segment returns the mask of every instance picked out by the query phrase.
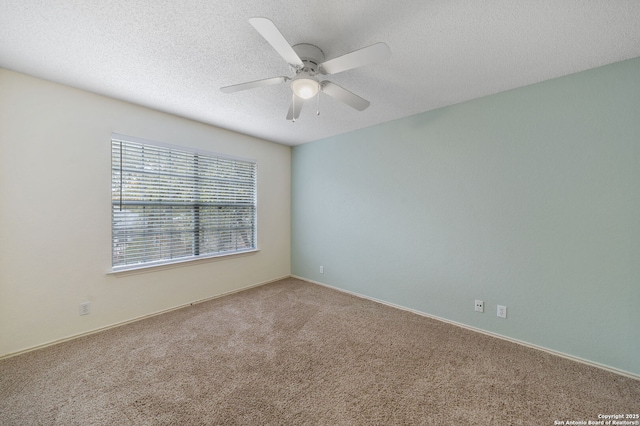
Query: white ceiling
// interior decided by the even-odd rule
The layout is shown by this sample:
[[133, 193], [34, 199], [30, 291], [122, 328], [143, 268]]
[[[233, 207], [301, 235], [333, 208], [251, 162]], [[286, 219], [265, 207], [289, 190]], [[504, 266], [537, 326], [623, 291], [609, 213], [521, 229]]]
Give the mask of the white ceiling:
[[[242, 0], [145, 0], [0, 0], [0, 67], [6, 68], [283, 144], [296, 145], [537, 82], [640, 56], [640, 0], [348, 0]], [[309, 43], [319, 46], [330, 59], [383, 40], [393, 52], [388, 61], [334, 75], [327, 78], [372, 102], [370, 107], [361, 113], [323, 94], [320, 99], [320, 116], [316, 116], [315, 102], [305, 106], [298, 122], [285, 121], [291, 95], [287, 83], [230, 94], [221, 93], [219, 87], [276, 76], [291, 75], [288, 65], [247, 21], [254, 16], [270, 17], [290, 44]]]

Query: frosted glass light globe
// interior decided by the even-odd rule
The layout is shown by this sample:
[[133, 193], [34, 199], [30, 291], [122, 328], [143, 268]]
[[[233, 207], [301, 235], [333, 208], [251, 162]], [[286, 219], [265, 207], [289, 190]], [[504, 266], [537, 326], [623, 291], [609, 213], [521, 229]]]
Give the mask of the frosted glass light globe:
[[295, 79], [291, 82], [290, 86], [294, 93], [299, 97], [303, 99], [309, 99], [315, 96], [320, 90], [320, 86], [318, 82], [312, 79], [308, 78], [298, 78], [300, 79]]

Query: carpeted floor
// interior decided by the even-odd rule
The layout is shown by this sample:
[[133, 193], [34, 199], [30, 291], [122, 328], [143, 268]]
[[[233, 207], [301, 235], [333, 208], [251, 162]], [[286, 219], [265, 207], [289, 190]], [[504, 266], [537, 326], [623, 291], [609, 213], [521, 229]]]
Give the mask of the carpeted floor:
[[552, 425], [557, 422], [598, 420], [598, 414], [640, 413], [640, 381], [634, 380], [525, 347], [295, 279], [288, 279], [0, 361], [0, 425], [161, 425], [165, 424], [276, 425], [299, 424], [346, 425], [360, 424], [495, 425], [533, 424]]

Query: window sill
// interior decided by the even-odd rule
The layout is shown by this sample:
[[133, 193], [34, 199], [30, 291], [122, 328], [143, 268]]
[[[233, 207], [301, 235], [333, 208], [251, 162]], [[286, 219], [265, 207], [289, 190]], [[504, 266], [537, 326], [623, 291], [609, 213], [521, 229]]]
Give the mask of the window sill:
[[122, 276], [152, 272], [204, 263], [228, 259], [232, 257], [241, 257], [255, 254], [261, 250], [257, 249], [254, 249], [241, 252], [229, 253], [198, 257], [165, 262], [156, 264], [144, 265], [135, 265], [114, 269], [107, 272], [107, 275]]

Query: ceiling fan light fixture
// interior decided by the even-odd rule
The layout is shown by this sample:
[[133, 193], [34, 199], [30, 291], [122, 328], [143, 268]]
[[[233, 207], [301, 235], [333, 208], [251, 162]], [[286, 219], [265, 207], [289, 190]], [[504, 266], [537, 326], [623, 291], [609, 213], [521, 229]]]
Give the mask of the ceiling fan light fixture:
[[254, 17], [248, 21], [288, 64], [295, 76], [291, 78], [286, 76], [268, 78], [229, 86], [221, 87], [222, 92], [229, 93], [288, 82], [293, 93], [287, 119], [295, 121], [299, 117], [304, 101], [316, 97], [319, 103], [319, 91], [361, 112], [370, 106], [370, 102], [330, 81], [326, 80], [321, 82], [315, 77], [319, 74], [326, 75], [339, 73], [387, 59], [391, 53], [389, 47], [384, 43], [380, 42], [351, 52], [327, 61], [324, 52], [317, 46], [307, 43], [301, 43], [291, 46], [271, 20], [263, 17]]
[[303, 99], [309, 99], [317, 95], [320, 90], [320, 84], [314, 79], [307, 77], [303, 77], [301, 78], [297, 78], [291, 81], [290, 86], [293, 91], [295, 95]]

